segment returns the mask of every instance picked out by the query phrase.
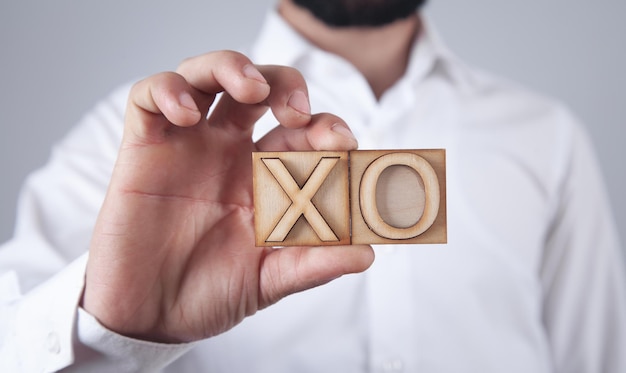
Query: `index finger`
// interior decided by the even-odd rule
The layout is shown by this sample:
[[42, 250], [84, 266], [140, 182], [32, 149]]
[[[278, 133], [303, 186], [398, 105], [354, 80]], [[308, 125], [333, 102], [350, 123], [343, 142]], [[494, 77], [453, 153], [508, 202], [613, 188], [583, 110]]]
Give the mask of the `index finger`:
[[267, 98], [270, 92], [270, 86], [264, 77], [254, 65], [249, 58], [240, 53], [232, 51], [217, 51], [186, 59], [181, 63], [176, 71], [194, 88], [207, 94], [214, 94], [226, 91], [236, 100], [241, 103], [252, 104], [260, 103]]

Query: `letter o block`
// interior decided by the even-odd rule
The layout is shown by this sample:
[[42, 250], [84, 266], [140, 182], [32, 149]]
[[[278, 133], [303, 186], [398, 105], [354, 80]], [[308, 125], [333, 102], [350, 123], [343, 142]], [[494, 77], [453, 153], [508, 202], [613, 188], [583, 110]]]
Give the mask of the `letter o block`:
[[427, 150], [359, 151], [351, 152], [350, 156], [352, 244], [441, 243], [447, 243], [446, 200], [445, 149]]

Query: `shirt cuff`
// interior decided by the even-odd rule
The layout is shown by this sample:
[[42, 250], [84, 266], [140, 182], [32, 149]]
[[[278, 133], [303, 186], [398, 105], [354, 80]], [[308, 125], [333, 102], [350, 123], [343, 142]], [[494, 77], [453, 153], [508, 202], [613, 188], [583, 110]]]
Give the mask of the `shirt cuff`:
[[166, 344], [134, 339], [116, 333], [106, 328], [93, 316], [83, 309], [79, 307], [77, 321], [77, 336], [82, 345], [76, 349], [77, 355], [81, 355], [81, 367], [85, 366], [91, 372], [107, 372], [114, 371], [118, 372], [157, 371], [168, 365], [192, 348], [196, 343]]
[[157, 371], [172, 362], [193, 347], [195, 343], [179, 344], [165, 344], [148, 342], [125, 337], [105, 328], [94, 317], [78, 307], [79, 301], [84, 288], [84, 278], [88, 254], [84, 254], [50, 279], [17, 300], [11, 314], [13, 321], [9, 323], [0, 351], [0, 365], [12, 372], [53, 372], [65, 369], [69, 371], [112, 372]]
[[12, 315], [12, 321], [6, 332], [0, 354], [0, 359], [7, 367], [7, 371], [18, 372], [46, 372], [57, 371], [71, 364], [74, 360], [73, 347], [73, 335], [75, 320], [76, 308], [84, 286], [84, 276], [87, 259], [86, 253], [73, 262], [60, 272], [25, 295], [15, 300]]

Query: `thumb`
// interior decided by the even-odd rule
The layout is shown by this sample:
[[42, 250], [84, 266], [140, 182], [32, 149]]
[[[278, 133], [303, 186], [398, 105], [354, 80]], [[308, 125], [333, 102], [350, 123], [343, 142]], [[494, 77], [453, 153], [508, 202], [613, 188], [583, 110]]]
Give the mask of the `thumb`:
[[374, 252], [370, 245], [354, 245], [352, 246], [287, 247], [278, 249], [269, 249], [267, 256], [263, 262], [260, 277], [260, 286], [261, 296], [259, 308], [264, 308], [278, 301], [288, 295], [315, 287], [329, 282], [346, 274], [363, 272], [370, 267], [374, 260]]

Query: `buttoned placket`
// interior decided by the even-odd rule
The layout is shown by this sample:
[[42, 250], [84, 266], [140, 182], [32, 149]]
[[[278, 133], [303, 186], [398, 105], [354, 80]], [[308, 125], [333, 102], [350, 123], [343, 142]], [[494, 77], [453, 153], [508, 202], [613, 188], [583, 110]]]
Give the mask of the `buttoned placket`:
[[[416, 345], [413, 333], [415, 329], [411, 324], [416, 316], [416, 312], [412, 298], [412, 285], [410, 273], [410, 255], [408, 251], [415, 248], [379, 246], [375, 248], [377, 257], [372, 267], [366, 272], [367, 280], [367, 302], [369, 313], [369, 364], [371, 372], [396, 372], [411, 371], [415, 364], [417, 351], [410, 351], [411, 347]], [[388, 284], [392, 284], [391, 289]], [[400, 345], [399, 341], [404, 341]]]
[[[303, 74], [309, 84], [309, 91], [313, 112], [318, 112], [317, 105], [345, 120], [357, 138], [360, 149], [380, 149], [398, 147], [394, 137], [413, 134], [393, 134], [394, 129], [401, 120], [408, 119], [421, 123], [418, 117], [424, 110], [415, 110], [416, 94], [413, 84], [425, 77], [432, 66], [429, 52], [422, 53], [419, 69], [403, 79], [377, 100], [365, 78], [352, 65], [338, 57], [319, 50], [309, 50], [295, 65]], [[375, 246], [377, 258], [374, 264], [366, 273], [366, 304], [368, 317], [367, 332], [368, 369], [373, 372], [397, 372], [414, 371], [418, 364], [419, 351], [413, 351], [418, 344], [419, 336], [414, 335], [417, 328], [412, 324], [417, 316], [416, 303], [413, 298], [414, 291], [411, 276], [411, 251], [419, 248], [400, 245]]]

